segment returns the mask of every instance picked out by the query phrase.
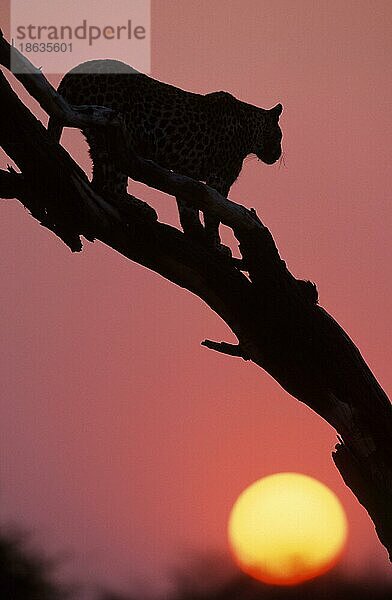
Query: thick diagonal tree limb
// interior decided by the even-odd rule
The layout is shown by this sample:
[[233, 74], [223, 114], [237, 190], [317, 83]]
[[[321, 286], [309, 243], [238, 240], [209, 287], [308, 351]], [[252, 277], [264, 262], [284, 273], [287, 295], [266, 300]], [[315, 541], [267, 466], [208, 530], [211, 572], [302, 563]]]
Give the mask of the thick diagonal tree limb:
[[[309, 282], [299, 281], [292, 276], [280, 256], [270, 233], [253, 211], [222, 197], [208, 186], [164, 169], [124, 150], [121, 115], [113, 115], [103, 124], [109, 113], [97, 106], [88, 117], [90, 126], [107, 127], [109, 137], [113, 135], [113, 154], [124, 172], [134, 179], [176, 197], [200, 210], [215, 213], [224, 224], [232, 229], [242, 254], [241, 268], [246, 268], [248, 276], [239, 270], [238, 263], [208, 246], [189, 238], [176, 228], [160, 223], [153, 209], [133, 196], [121, 202], [98, 196], [91, 188], [85, 174], [61, 146], [49, 138], [44, 127], [17, 98], [2, 74], [0, 80], [0, 144], [22, 173], [0, 171], [0, 197], [15, 197], [45, 226], [66, 242], [72, 250], [81, 250], [81, 234], [89, 240], [98, 239], [129, 258], [153, 270], [203, 299], [230, 327], [238, 339], [238, 346], [210, 341], [204, 344], [221, 352], [225, 347], [229, 354], [241, 348], [241, 356], [248, 358], [271, 374], [284, 389], [311, 408], [332, 425], [339, 434], [339, 442], [333, 455], [335, 463], [345, 481], [371, 516], [381, 541], [392, 556], [392, 413], [391, 404], [354, 344], [338, 324], [316, 301], [315, 290]], [[42, 84], [43, 74], [23, 75], [23, 83], [48, 111], [65, 124], [83, 126], [78, 107], [65, 106], [56, 97], [56, 92]], [[0, 39], [0, 63], [7, 66], [4, 41]]]

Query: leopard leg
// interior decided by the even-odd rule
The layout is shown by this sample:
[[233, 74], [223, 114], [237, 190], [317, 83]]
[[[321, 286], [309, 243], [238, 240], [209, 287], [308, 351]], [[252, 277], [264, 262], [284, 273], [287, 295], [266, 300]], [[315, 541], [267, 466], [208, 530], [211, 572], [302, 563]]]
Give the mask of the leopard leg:
[[199, 216], [199, 212], [196, 208], [191, 207], [182, 201], [177, 198], [177, 206], [178, 206], [180, 222], [184, 233], [196, 239], [203, 239], [205, 236], [205, 232], [200, 220]]
[[90, 147], [90, 153], [93, 163], [93, 175], [91, 185], [95, 191], [105, 197], [110, 201], [110, 197], [115, 198], [124, 198], [127, 194], [128, 175], [120, 172], [111, 155], [109, 142], [104, 133], [96, 130], [87, 130], [85, 134]]
[[[205, 229], [206, 231], [207, 240], [215, 246], [220, 246], [219, 226], [220, 222], [218, 217], [216, 215], [206, 212], [204, 214]], [[206, 182], [209, 186], [213, 188], [226, 198], [229, 192], [230, 187], [221, 177], [215, 176], [211, 176]]]

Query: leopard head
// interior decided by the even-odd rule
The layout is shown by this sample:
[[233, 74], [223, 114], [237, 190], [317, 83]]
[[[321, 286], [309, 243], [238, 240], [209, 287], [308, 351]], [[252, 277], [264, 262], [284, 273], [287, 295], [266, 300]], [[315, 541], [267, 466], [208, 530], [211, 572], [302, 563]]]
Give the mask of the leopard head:
[[256, 127], [256, 131], [254, 152], [260, 160], [267, 164], [273, 164], [280, 158], [282, 151], [281, 145], [282, 133], [279, 124], [279, 118], [282, 112], [283, 108], [281, 104], [278, 104], [270, 110], [263, 110], [261, 115], [260, 124]]

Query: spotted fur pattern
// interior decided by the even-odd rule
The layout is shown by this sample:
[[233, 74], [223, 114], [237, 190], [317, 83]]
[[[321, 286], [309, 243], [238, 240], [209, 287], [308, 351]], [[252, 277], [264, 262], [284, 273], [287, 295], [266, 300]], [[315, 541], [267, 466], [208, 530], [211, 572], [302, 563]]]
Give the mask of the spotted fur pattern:
[[[280, 104], [268, 111], [240, 101], [227, 92], [215, 92], [204, 95], [189, 92], [156, 80], [137, 72], [125, 63], [111, 60], [87, 61], [73, 69], [63, 77], [58, 90], [72, 105], [102, 105], [123, 113], [128, 143], [136, 153], [174, 171], [205, 182], [226, 197], [232, 185], [240, 173], [244, 158], [250, 154], [255, 154], [265, 163], [272, 164], [281, 156], [281, 134], [279, 119], [282, 109]], [[126, 194], [127, 176], [116, 169], [109, 152], [104, 130], [86, 129], [84, 133], [88, 142], [93, 163], [93, 176], [92, 185], [100, 194]], [[201, 229], [198, 213], [179, 204], [180, 218], [184, 230], [192, 233]], [[205, 213], [204, 218], [207, 237], [215, 243], [219, 242], [218, 230], [219, 221]], [[56, 123], [51, 119], [48, 130], [56, 131]], [[61, 128], [57, 127], [57, 138], [61, 136]]]

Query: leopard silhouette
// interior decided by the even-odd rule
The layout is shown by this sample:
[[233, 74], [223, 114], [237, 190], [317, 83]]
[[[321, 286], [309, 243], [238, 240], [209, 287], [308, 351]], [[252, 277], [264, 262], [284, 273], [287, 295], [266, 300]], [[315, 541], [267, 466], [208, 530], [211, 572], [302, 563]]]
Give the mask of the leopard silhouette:
[[[263, 109], [241, 101], [225, 91], [208, 93], [204, 95], [182, 90], [138, 72], [123, 62], [112, 60], [93, 60], [80, 64], [64, 75], [57, 91], [72, 105], [98, 105], [108, 107], [123, 114], [127, 143], [140, 156], [154, 161], [163, 167], [204, 182], [226, 197], [239, 174], [246, 156], [254, 154], [264, 163], [271, 165], [280, 158], [282, 133], [279, 124], [282, 105], [278, 104], [272, 109]], [[89, 145], [93, 166], [92, 186], [101, 195], [126, 195], [128, 176], [119, 171], [110, 152], [107, 135], [103, 129], [86, 127], [83, 131]], [[207, 239], [214, 244], [219, 244], [219, 218], [206, 212], [204, 216], [204, 230], [201, 225], [198, 211], [178, 202], [181, 225], [185, 233], [194, 234], [203, 230]], [[55, 118], [50, 118], [48, 127], [49, 133], [59, 141], [63, 127]]]

